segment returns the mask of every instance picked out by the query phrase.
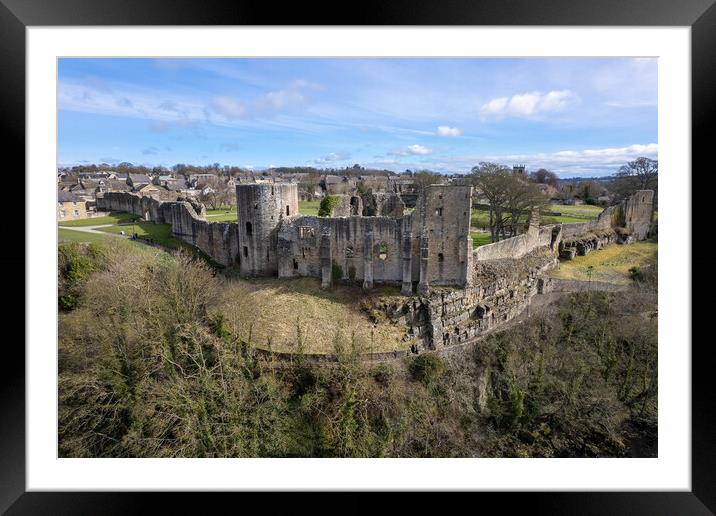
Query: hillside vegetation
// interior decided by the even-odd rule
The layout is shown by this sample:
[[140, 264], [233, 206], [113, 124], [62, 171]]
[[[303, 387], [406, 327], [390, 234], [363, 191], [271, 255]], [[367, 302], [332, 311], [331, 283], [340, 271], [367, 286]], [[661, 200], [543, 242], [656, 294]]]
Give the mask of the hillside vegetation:
[[[363, 362], [348, 326], [334, 337], [333, 350], [340, 360], [331, 367], [309, 369], [298, 354], [293, 363], [278, 363], [262, 356], [238, 329], [246, 322], [228, 317], [241, 311], [243, 291], [216, 295], [232, 284], [204, 264], [183, 254], [169, 254], [116, 241], [101, 245], [62, 244], [59, 249], [59, 457], [544, 457], [654, 455], [656, 451], [656, 293], [651, 285], [616, 295], [593, 292], [566, 297], [558, 306], [509, 330], [491, 335], [478, 345], [446, 357], [429, 353], [381, 364]], [[243, 287], [248, 295], [278, 287], [260, 282]], [[300, 331], [295, 337], [309, 342], [312, 337]]]

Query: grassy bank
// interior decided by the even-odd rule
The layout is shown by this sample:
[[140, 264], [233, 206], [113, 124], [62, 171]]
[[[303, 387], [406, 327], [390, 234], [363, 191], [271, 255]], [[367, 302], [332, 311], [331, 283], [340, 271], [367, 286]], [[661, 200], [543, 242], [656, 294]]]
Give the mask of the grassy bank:
[[61, 221], [57, 224], [61, 226], [72, 227], [81, 227], [101, 225], [114, 224], [129, 222], [134, 218], [140, 218], [130, 213], [118, 212], [104, 216], [68, 221]]
[[586, 281], [590, 279], [594, 281], [600, 281], [618, 284], [628, 284], [632, 282], [629, 271], [633, 267], [639, 268], [657, 261], [658, 243], [651, 241], [643, 241], [628, 245], [621, 245], [613, 244], [596, 251], [591, 252], [585, 256], [577, 256], [571, 260], [560, 262], [559, 267], [550, 273], [554, 277], [564, 279]]

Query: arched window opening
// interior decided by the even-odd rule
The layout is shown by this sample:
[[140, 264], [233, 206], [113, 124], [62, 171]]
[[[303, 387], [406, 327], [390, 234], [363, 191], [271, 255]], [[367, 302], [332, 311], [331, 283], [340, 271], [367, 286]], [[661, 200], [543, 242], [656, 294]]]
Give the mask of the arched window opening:
[[246, 226], [246, 232], [247, 236], [251, 236], [253, 234], [252, 231], [252, 223], [250, 222], [246, 222], [245, 228]]
[[290, 207], [288, 204], [286, 207], [286, 215], [289, 216], [290, 216]]
[[381, 242], [379, 245], [379, 258], [382, 260], [387, 260], [388, 246], [385, 242]]
[[444, 260], [444, 254], [442, 253], [438, 253], [438, 260], [439, 262], [443, 262]]

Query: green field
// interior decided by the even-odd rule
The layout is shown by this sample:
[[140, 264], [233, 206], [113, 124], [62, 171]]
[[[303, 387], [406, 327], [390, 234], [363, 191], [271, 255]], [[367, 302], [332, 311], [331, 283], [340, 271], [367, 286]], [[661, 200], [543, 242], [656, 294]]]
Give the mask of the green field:
[[[559, 267], [549, 274], [555, 278], [585, 281], [592, 280], [620, 284], [628, 284], [632, 282], [629, 273], [630, 267], [640, 267], [656, 261], [658, 248], [658, 244], [653, 241], [643, 241], [628, 245], [621, 245], [615, 244], [607, 246], [602, 249], [591, 252], [585, 256], [577, 256], [571, 260], [560, 262]], [[590, 267], [592, 267], [590, 276]]]
[[229, 206], [216, 209], [206, 209], [206, 217], [207, 221], [212, 222], [237, 222], [237, 211], [236, 207], [230, 207]]
[[585, 222], [592, 219], [565, 215], [557, 216], [540, 215], [540, 225], [544, 226], [546, 225], [559, 224], [574, 223], [578, 223]]
[[95, 233], [82, 232], [78, 231], [74, 231], [66, 229], [58, 228], [58, 243], [69, 242], [101, 243], [105, 242], [112, 237], [107, 235], [103, 235]]
[[584, 219], [592, 219], [597, 217], [604, 209], [603, 207], [590, 205], [565, 205], [553, 204], [549, 206], [548, 210], [552, 212], [558, 212], [565, 216], [569, 216]]
[[301, 215], [312, 215], [317, 216], [320, 205], [320, 201], [299, 201], [299, 211]]
[[[540, 225], [546, 225], [567, 223], [582, 222], [596, 218], [603, 209], [602, 207], [586, 205], [572, 206], [550, 205], [549, 211], [563, 213], [559, 216], [550, 216], [544, 214], [540, 216]], [[471, 224], [473, 228], [485, 229], [489, 229], [489, 213], [487, 210], [474, 208], [471, 212]]]
[[477, 231], [471, 231], [471, 235], [473, 242], [473, 248], [475, 248], [488, 244], [492, 243], [491, 237], [490, 233], [486, 233]]
[[[218, 209], [206, 209], [206, 217], [209, 222], [233, 222], [237, 221], [237, 212], [236, 207], [225, 207]], [[299, 213], [302, 215], [312, 215], [317, 216], [320, 203], [320, 201], [299, 201]]]
[[160, 224], [142, 221], [133, 225], [131, 224], [119, 225], [102, 228], [98, 228], [98, 231], [117, 234], [124, 230], [126, 235], [130, 235], [135, 231], [140, 238], [152, 238], [156, 243], [168, 248], [173, 249], [185, 248], [189, 247], [193, 248], [183, 241], [172, 236], [171, 231], [171, 226], [168, 224]]
[[76, 227], [81, 227], [112, 224], [117, 224], [123, 222], [130, 222], [133, 218], [138, 217], [130, 213], [120, 212], [112, 213], [106, 216], [59, 222], [59, 226]]

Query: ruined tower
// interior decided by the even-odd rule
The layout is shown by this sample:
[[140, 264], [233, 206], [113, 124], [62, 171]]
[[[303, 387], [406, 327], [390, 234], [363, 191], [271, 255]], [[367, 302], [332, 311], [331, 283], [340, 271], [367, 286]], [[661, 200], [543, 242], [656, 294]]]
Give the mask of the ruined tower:
[[257, 184], [240, 184], [236, 186], [239, 242], [239, 255], [238, 260], [241, 275], [254, 276], [276, 275], [278, 271], [277, 250], [277, 236], [278, 226], [283, 218], [298, 215], [298, 198], [297, 185], [288, 183], [261, 183]]

